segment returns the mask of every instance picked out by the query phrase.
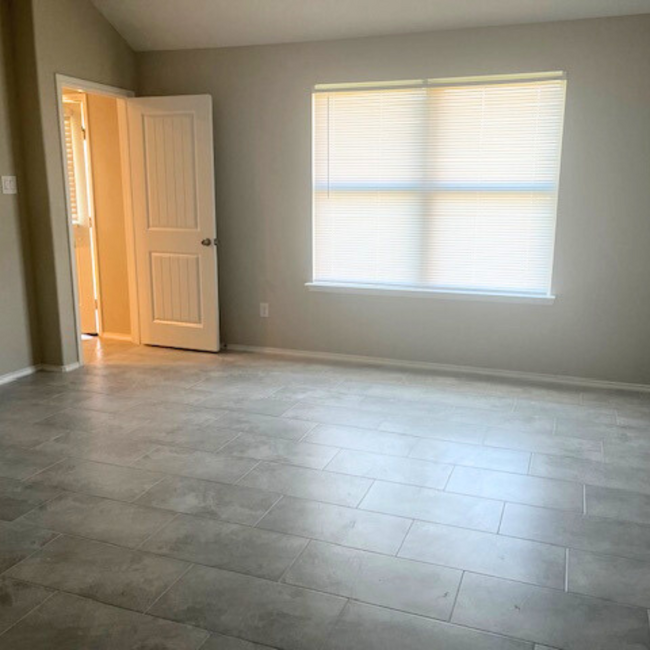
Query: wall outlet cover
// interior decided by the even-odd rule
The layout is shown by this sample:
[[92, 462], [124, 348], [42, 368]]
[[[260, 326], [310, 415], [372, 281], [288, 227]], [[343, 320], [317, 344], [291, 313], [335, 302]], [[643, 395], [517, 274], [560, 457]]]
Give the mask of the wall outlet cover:
[[16, 176], [1, 176], [2, 186], [2, 194], [17, 194], [17, 187]]

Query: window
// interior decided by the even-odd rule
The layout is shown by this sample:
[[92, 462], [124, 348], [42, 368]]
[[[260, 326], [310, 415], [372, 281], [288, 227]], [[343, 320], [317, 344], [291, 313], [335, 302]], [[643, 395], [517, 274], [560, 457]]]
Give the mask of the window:
[[539, 75], [355, 85], [317, 86], [313, 94], [314, 128], [313, 193], [313, 284], [496, 294], [550, 295], [565, 90], [565, 80], [559, 72]]

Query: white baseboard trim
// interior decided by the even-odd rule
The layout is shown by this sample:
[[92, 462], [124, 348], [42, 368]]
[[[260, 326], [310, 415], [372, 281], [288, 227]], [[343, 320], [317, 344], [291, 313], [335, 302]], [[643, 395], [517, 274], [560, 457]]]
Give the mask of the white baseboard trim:
[[42, 371], [49, 372], [65, 373], [73, 371], [80, 368], [82, 364], [78, 362], [74, 362], [74, 363], [63, 365], [39, 364], [38, 369]]
[[39, 370], [38, 366], [28, 366], [28, 367], [0, 375], [0, 385], [10, 383], [19, 379], [33, 374]]
[[526, 382], [533, 382], [598, 389], [605, 389], [638, 392], [650, 392], [650, 385], [592, 379], [568, 376], [484, 368], [429, 362], [408, 361], [393, 359], [346, 354], [257, 346], [234, 344], [226, 344], [225, 350], [316, 359], [344, 363], [361, 363], [374, 366], [380, 366], [416, 370], [428, 370], [434, 372], [442, 372], [476, 376], [518, 380]]
[[117, 333], [107, 332], [103, 332], [99, 337], [100, 339], [103, 338], [116, 340], [132, 342], [132, 336], [129, 334]]

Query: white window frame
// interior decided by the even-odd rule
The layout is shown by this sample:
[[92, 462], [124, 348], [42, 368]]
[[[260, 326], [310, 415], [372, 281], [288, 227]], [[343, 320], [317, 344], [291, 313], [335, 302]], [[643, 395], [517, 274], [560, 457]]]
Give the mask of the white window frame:
[[[319, 281], [315, 281], [315, 202], [313, 188], [312, 193], [312, 206], [311, 223], [312, 227], [311, 280], [304, 284], [308, 291], [354, 295], [430, 298], [453, 300], [477, 301], [542, 305], [554, 305], [556, 298], [552, 286], [548, 294], [544, 295], [499, 291], [478, 291], [455, 289], [426, 288], [402, 286], [345, 282], [346, 283]], [[468, 77], [357, 83], [317, 84], [312, 89], [311, 149], [311, 189], [314, 186], [315, 170], [315, 93], [326, 91], [332, 92], [366, 88], [369, 89], [423, 87], [457, 85], [468, 85], [504, 81], [510, 82], [552, 79], [567, 79], [565, 71], [548, 72], [499, 75], [487, 75]], [[554, 240], [551, 264], [551, 284], [553, 281], [555, 246]], [[559, 196], [559, 179], [561, 164], [561, 155], [557, 172], [557, 189], [556, 203]], [[559, 143], [563, 143], [563, 120]]]

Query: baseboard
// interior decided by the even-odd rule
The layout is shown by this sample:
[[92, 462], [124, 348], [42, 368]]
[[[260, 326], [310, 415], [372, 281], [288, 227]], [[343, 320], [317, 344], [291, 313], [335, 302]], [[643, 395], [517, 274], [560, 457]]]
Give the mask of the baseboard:
[[79, 369], [83, 364], [77, 362], [65, 365], [39, 364], [38, 370], [49, 372], [65, 373], [73, 371]]
[[361, 363], [369, 365], [416, 370], [425, 370], [466, 375], [507, 379], [513, 379], [521, 381], [590, 388], [639, 392], [650, 392], [650, 385], [592, 379], [568, 376], [484, 368], [429, 362], [406, 361], [402, 360], [345, 354], [234, 344], [224, 346], [227, 350], [316, 359], [330, 361], [348, 363]]
[[108, 332], [104, 332], [98, 337], [101, 338], [110, 339], [124, 341], [132, 342], [132, 337], [130, 334], [116, 333]]
[[28, 376], [37, 372], [39, 368], [36, 366], [28, 366], [28, 367], [0, 375], [0, 385], [10, 383], [24, 377]]

